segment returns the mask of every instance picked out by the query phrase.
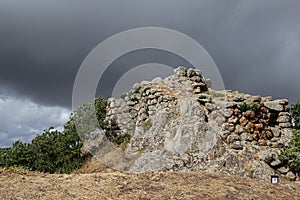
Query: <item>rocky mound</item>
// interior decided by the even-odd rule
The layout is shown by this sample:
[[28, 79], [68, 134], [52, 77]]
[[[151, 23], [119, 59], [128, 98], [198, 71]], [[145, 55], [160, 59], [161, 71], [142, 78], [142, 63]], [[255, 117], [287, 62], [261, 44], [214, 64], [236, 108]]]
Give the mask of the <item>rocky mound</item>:
[[[288, 101], [284, 99], [274, 100], [270, 97], [262, 97], [230, 91], [215, 91], [210, 88], [210, 81], [204, 78], [200, 70], [194, 69], [186, 70], [183, 66], [174, 70], [175, 74], [164, 79], [156, 78], [152, 81], [145, 81], [135, 84], [132, 90], [127, 93], [120, 99], [112, 98], [108, 99], [107, 116], [108, 129], [101, 131], [95, 132], [94, 137], [87, 141], [84, 149], [94, 155], [94, 159], [100, 161], [109, 166], [116, 169], [129, 172], [170, 171], [198, 171], [221, 172], [254, 178], [269, 179], [271, 175], [277, 174], [294, 180], [300, 176], [288, 168], [285, 163], [278, 158], [278, 153], [280, 149], [287, 145], [291, 136], [291, 117], [289, 112]], [[127, 141], [120, 146], [113, 145], [110, 141], [126, 137]]]

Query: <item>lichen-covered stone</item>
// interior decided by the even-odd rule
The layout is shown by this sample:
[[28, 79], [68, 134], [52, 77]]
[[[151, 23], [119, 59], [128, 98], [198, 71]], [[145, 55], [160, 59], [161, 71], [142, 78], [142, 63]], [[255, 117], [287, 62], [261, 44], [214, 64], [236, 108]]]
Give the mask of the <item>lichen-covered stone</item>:
[[280, 100], [276, 100], [272, 101], [266, 102], [265, 101], [264, 106], [272, 110], [278, 111], [280, 112], [284, 111], [284, 106], [282, 105], [282, 101]]

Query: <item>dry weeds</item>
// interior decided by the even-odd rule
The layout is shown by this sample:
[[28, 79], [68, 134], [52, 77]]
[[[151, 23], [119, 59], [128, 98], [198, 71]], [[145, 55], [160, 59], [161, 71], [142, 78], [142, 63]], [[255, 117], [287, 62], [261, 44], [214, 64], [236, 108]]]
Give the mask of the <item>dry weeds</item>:
[[51, 174], [18, 170], [6, 170], [0, 169], [0, 198], [5, 200], [12, 199], [16, 200], [29, 199], [93, 199], [144, 199], [206, 199], [262, 199], [266, 200], [270, 199], [300, 199], [300, 189], [299, 185], [293, 183], [289, 183], [289, 188], [286, 181], [279, 184], [272, 184], [266, 181], [260, 181], [230, 175], [215, 173], [189, 172], [181, 172], [134, 173], [128, 174], [116, 172], [108, 173], [80, 173], [68, 175], [64, 174]]

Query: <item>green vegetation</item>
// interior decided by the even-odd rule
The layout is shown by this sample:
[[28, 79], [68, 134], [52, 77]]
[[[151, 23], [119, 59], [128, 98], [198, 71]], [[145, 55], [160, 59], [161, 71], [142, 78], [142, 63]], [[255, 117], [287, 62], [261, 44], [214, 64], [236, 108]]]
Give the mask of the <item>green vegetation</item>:
[[72, 130], [67, 129], [62, 132], [49, 128], [48, 130], [44, 130], [44, 132], [33, 139], [31, 144], [22, 143], [21, 141], [14, 142], [12, 147], [1, 151], [0, 154], [0, 167], [9, 167], [13, 166], [17, 167], [21, 167], [25, 169], [45, 172], [54, 173], [69, 173], [78, 168], [83, 164], [85, 160], [85, 156], [81, 156], [80, 151], [82, 144], [77, 133]]
[[145, 129], [143, 130], [149, 130], [152, 124], [151, 121], [150, 117], [149, 119], [148, 119], [144, 122], [143, 122], [141, 126]]
[[119, 136], [115, 137], [113, 142], [118, 145], [120, 145], [126, 143], [126, 144], [130, 141], [131, 137], [131, 135], [127, 133], [123, 133], [125, 134], [117, 135]]
[[300, 172], [300, 123], [300, 102], [297, 102], [291, 106], [291, 111], [292, 117], [294, 120], [295, 124], [293, 132], [293, 135], [287, 147], [286, 147], [281, 151], [280, 155], [280, 159], [288, 161], [288, 163], [289, 167], [290, 167], [296, 171]]
[[238, 108], [243, 112], [250, 110], [254, 111], [255, 112], [259, 111], [260, 107], [261, 106], [256, 103], [253, 103], [250, 105], [245, 102], [244, 102], [240, 104], [239, 103]]
[[287, 160], [288, 162], [289, 167], [293, 168], [291, 169], [299, 168], [300, 166], [300, 130], [295, 130], [297, 129], [293, 130], [293, 135], [290, 142], [289, 141], [288, 147], [284, 148], [281, 152], [280, 156], [281, 160]]
[[[81, 167], [90, 155], [82, 155], [80, 150], [85, 139], [88, 139], [88, 133], [95, 130], [97, 128], [106, 128], [105, 118], [107, 101], [99, 97], [94, 100], [79, 107], [72, 114], [69, 121], [64, 126], [64, 130], [62, 131], [53, 130], [52, 127], [44, 131], [41, 135], [37, 135], [30, 144], [19, 141], [14, 142], [12, 148], [0, 149], [0, 167], [10, 168], [11, 167], [19, 167], [30, 170], [53, 173], [69, 173]], [[126, 136], [123, 140], [125, 140]]]
[[239, 103], [238, 108], [242, 111], [240, 112], [244, 112], [248, 110], [249, 110], [249, 106], [244, 102], [240, 104]]

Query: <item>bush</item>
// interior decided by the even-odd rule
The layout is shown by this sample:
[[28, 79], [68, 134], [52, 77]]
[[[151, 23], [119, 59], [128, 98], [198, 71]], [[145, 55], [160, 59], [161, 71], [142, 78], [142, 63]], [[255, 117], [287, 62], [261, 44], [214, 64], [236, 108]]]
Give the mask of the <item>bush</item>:
[[[14, 142], [11, 148], [4, 149], [0, 149], [0, 167], [21, 167], [26, 169], [52, 173], [69, 173], [76, 169], [80, 168], [84, 163], [86, 159], [90, 155], [81, 155], [81, 148], [83, 144], [82, 140], [89, 132], [93, 131], [97, 128], [105, 128], [106, 126], [105, 119], [107, 101], [99, 97], [94, 100], [81, 106], [77, 109], [74, 112], [71, 116], [69, 121], [64, 126], [64, 131], [53, 130], [52, 127], [46, 130], [40, 135], [38, 135], [33, 139], [31, 144], [25, 144], [20, 141]], [[121, 140], [125, 141], [126, 137]]]
[[259, 111], [260, 107], [261, 106], [256, 103], [251, 103], [253, 104], [249, 105], [248, 104], [244, 102], [240, 104], [239, 103], [238, 108], [242, 111], [240, 112], [244, 112], [250, 110], [251, 110], [255, 112]]
[[291, 169], [299, 168], [300, 166], [300, 130], [293, 130], [293, 135], [288, 145], [288, 147], [285, 147], [281, 152], [281, 160], [287, 160], [288, 162], [289, 167], [293, 168]]
[[123, 133], [125, 134], [118, 135], [116, 138], [115, 137], [113, 142], [118, 145], [120, 145], [124, 143], [128, 143], [130, 141], [131, 137], [131, 135], [127, 133]]
[[260, 107], [260, 105], [256, 103], [252, 103], [252, 106], [251, 104], [250, 109], [254, 111], [255, 112], [259, 111]]
[[250, 107], [244, 102], [240, 104], [239, 103], [238, 108], [242, 111], [240, 112], [244, 112], [250, 109]]
[[10, 148], [5, 149], [1, 149], [0, 154], [0, 167], [19, 166], [21, 166], [26, 169], [31, 169], [32, 161], [33, 160], [31, 156], [32, 154], [31, 150], [30, 145], [26, 144], [24, 144], [20, 141], [19, 140], [15, 142], [14, 142], [12, 147]]
[[20, 141], [14, 142], [12, 147], [4, 150], [0, 151], [0, 166], [3, 167], [12, 167], [10, 166], [20, 167], [31, 170], [44, 172], [55, 173], [69, 173], [78, 168], [85, 162], [85, 156], [80, 155], [80, 148], [82, 147], [82, 143], [78, 135], [74, 129], [67, 129], [62, 132], [49, 128], [48, 130], [44, 130], [42, 134], [37, 136], [33, 139], [31, 144], [24, 144]]

